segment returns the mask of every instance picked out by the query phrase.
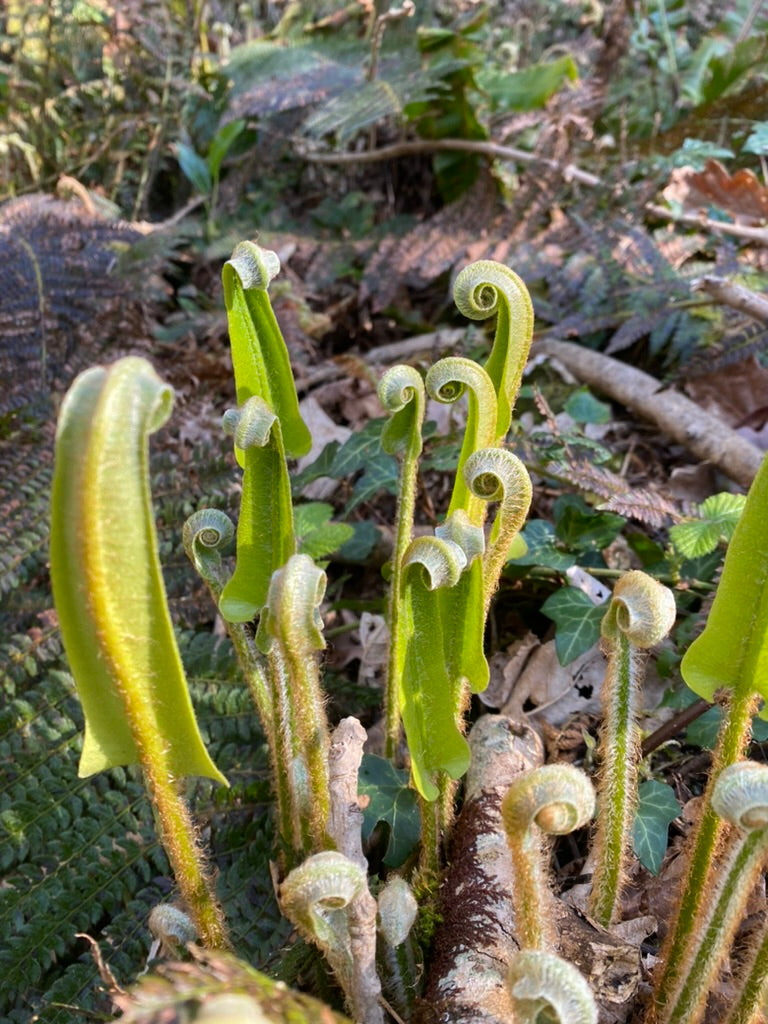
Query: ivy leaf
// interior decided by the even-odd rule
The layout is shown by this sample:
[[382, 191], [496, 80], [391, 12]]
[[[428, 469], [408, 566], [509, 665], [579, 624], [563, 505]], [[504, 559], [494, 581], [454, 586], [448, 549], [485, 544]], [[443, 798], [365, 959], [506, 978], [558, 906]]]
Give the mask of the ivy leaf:
[[352, 539], [355, 531], [351, 524], [332, 522], [333, 509], [330, 504], [322, 502], [311, 502], [298, 505], [294, 508], [295, 528], [299, 549], [316, 561], [324, 558]]
[[563, 665], [567, 665], [592, 647], [599, 639], [601, 622], [606, 610], [606, 603], [596, 606], [584, 592], [572, 587], [564, 587], [550, 596], [541, 607], [541, 611], [556, 623], [555, 643], [559, 661]]
[[564, 406], [564, 410], [568, 413], [575, 422], [589, 424], [589, 423], [600, 424], [609, 422], [611, 417], [611, 410], [610, 405], [595, 398], [587, 388], [580, 388], [569, 397]]
[[351, 524], [352, 536], [339, 549], [339, 554], [343, 559], [353, 562], [361, 562], [366, 559], [380, 539], [380, 532], [373, 522], [365, 519]]
[[654, 780], [649, 780], [639, 785], [639, 802], [633, 826], [632, 837], [634, 851], [643, 866], [654, 874], [658, 874], [668, 843], [668, 826], [680, 813], [681, 807], [671, 787]]
[[403, 864], [418, 843], [420, 836], [420, 822], [416, 792], [408, 786], [408, 771], [396, 769], [387, 759], [367, 754], [363, 756], [359, 776], [359, 794], [369, 800], [363, 812], [362, 837], [367, 841], [378, 822], [382, 821], [389, 826], [389, 840], [383, 861], [387, 867], [398, 868]]
[[623, 516], [607, 511], [595, 511], [578, 495], [562, 495], [555, 503], [553, 511], [557, 521], [555, 532], [556, 538], [568, 547], [581, 551], [592, 550], [600, 551], [607, 547], [615, 540], [626, 522]]
[[398, 468], [395, 458], [382, 452], [374, 459], [367, 463], [366, 471], [355, 483], [352, 496], [345, 506], [343, 514], [348, 515], [353, 509], [371, 499], [381, 491], [387, 491], [392, 494], [396, 494], [398, 489]]
[[336, 449], [331, 464], [325, 466], [325, 475], [339, 479], [350, 476], [366, 468], [371, 461], [381, 454], [383, 450], [381, 442], [382, 432], [387, 420], [379, 418], [368, 422], [364, 428], [352, 434], [345, 443]]
[[521, 566], [532, 565], [545, 566], [560, 571], [564, 571], [572, 567], [576, 561], [575, 556], [558, 546], [554, 528], [547, 520], [530, 520], [519, 536], [523, 537], [528, 549], [526, 554], [510, 560], [512, 564]]

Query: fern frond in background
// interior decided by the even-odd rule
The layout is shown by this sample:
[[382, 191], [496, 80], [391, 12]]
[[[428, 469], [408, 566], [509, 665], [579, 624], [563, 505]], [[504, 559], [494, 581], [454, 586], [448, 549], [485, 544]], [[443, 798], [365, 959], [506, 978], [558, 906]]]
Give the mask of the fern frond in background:
[[[167, 862], [155, 836], [152, 815], [138, 771], [117, 769], [94, 779], [76, 779], [83, 721], [72, 680], [62, 667], [59, 642], [53, 633], [33, 650], [20, 636], [5, 647], [3, 662], [13, 667], [2, 678], [7, 697], [0, 719], [0, 864], [5, 878], [0, 901], [0, 932], [6, 937], [0, 952], [0, 1019], [22, 1023], [36, 1011], [44, 1024], [67, 1024], [83, 1019], [79, 1010], [108, 1011], [88, 947], [75, 933], [86, 932], [99, 940], [106, 961], [118, 979], [131, 980], [143, 968], [151, 942], [146, 921], [151, 906], [173, 897]], [[247, 688], [238, 680], [228, 641], [203, 633], [185, 633], [180, 642], [190, 669], [193, 698], [212, 753], [226, 765], [232, 788], [215, 796], [212, 787], [199, 782], [191, 795], [196, 816], [206, 832], [219, 872], [219, 892], [226, 909], [237, 953], [263, 966], [288, 935], [274, 899], [268, 865], [273, 843], [269, 814], [266, 753]]]
[[[41, 426], [18, 432], [25, 443], [0, 445], [1, 585], [3, 595], [0, 689], [4, 696], [0, 720], [0, 867], [4, 880], [0, 895], [0, 977], [0, 1020], [26, 1024], [35, 1012], [42, 1024], [76, 1024], [86, 1011], [109, 1011], [88, 945], [75, 934], [85, 931], [99, 941], [107, 963], [120, 981], [132, 981], [145, 964], [151, 940], [146, 921], [152, 906], [173, 897], [165, 855], [157, 841], [151, 812], [138, 771], [117, 769], [93, 779], [76, 778], [83, 722], [52, 613], [47, 570], [48, 497], [51, 468], [51, 431]], [[195, 706], [211, 751], [224, 766], [232, 787], [227, 792], [198, 781], [191, 801], [218, 870], [218, 890], [227, 912], [236, 951], [251, 962], [264, 967], [287, 937], [288, 925], [278, 912], [268, 867], [273, 845], [265, 747], [247, 688], [239, 679], [229, 641], [210, 631], [210, 601], [182, 550], [181, 523], [198, 506], [232, 507], [237, 497], [231, 493], [231, 445], [220, 437], [195, 445], [195, 459], [181, 460], [173, 437], [152, 458], [152, 470], [167, 581]]]
[[[123, 314], [117, 300], [129, 292], [127, 278], [117, 272], [121, 253], [142, 238], [139, 232], [130, 225], [106, 219], [88, 211], [80, 202], [59, 200], [46, 196], [36, 195], [10, 201], [0, 207], [0, 375], [13, 385], [4, 389], [0, 404], [0, 415], [19, 409], [63, 379], [65, 368], [78, 348], [79, 332], [86, 331], [90, 342], [84, 364], [91, 361], [109, 340], [109, 325]], [[100, 310], [98, 327], [88, 332], [95, 308]]]

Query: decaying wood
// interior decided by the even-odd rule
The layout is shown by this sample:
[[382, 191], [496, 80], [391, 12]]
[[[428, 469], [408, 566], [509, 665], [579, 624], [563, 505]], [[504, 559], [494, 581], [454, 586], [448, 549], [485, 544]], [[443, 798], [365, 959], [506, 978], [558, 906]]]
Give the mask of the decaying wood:
[[705, 292], [720, 304], [729, 306], [757, 320], [768, 323], [768, 296], [753, 291], [726, 279], [715, 275], [705, 275], [692, 283], [692, 290]]
[[624, 405], [633, 412], [656, 424], [671, 440], [684, 446], [700, 459], [710, 461], [725, 475], [746, 488], [750, 485], [762, 461], [764, 453], [717, 417], [705, 411], [681, 393], [671, 388], [662, 389], [658, 380], [646, 373], [610, 357], [575, 344], [545, 337], [535, 343], [535, 351], [555, 358], [580, 379], [602, 393]]
[[330, 810], [328, 832], [335, 842], [337, 850], [354, 862], [367, 873], [368, 867], [362, 845], [362, 831], [363, 813], [358, 803], [358, 774], [367, 732], [356, 718], [348, 717], [341, 720], [333, 732], [328, 753]]
[[[330, 810], [328, 832], [335, 842], [337, 849], [367, 873], [367, 863], [362, 847], [361, 829], [363, 815], [357, 800], [358, 776], [366, 735], [365, 730], [356, 718], [348, 717], [341, 721], [332, 734], [328, 758], [329, 772]], [[355, 1005], [364, 1008], [364, 1024], [384, 1024], [384, 1015], [381, 1005], [381, 986], [376, 966], [376, 928], [377, 904], [367, 887], [349, 905], [349, 925], [353, 956], [357, 970], [355, 981]]]
[[[500, 814], [501, 799], [512, 780], [543, 763], [543, 744], [534, 730], [503, 715], [485, 715], [476, 723], [469, 736], [472, 758], [463, 808], [456, 825], [449, 855], [449, 865], [440, 892], [441, 923], [438, 928], [424, 999], [416, 1015], [417, 1024], [436, 1024], [447, 1020], [454, 1024], [504, 1024], [514, 1018], [505, 982], [509, 965], [518, 948], [514, 935], [512, 895], [514, 881]], [[595, 927], [570, 908], [555, 899], [561, 954], [575, 963], [591, 981], [599, 1003], [601, 1024], [617, 1024], [626, 1020], [639, 976], [639, 952]]]

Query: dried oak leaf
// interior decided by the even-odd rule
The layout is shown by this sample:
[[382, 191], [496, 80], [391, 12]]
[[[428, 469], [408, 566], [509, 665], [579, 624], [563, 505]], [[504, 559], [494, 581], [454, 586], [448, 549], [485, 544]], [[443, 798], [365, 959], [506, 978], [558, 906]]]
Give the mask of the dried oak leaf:
[[762, 185], [754, 173], [746, 169], [737, 170], [732, 176], [718, 161], [709, 159], [702, 172], [697, 172], [693, 167], [684, 167], [673, 170], [669, 184], [662, 193], [667, 202], [679, 202], [685, 210], [694, 212], [714, 206], [729, 214], [737, 224], [758, 226], [768, 221], [768, 188]]

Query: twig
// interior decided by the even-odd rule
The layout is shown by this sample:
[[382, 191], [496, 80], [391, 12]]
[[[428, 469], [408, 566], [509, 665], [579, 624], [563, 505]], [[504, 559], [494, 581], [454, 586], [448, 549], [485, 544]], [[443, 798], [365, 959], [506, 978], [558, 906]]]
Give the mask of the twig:
[[670, 210], [654, 204], [646, 205], [647, 212], [652, 215], [668, 221], [695, 226], [708, 230], [719, 232], [755, 242], [759, 244], [768, 245], [768, 228], [748, 226], [719, 221], [708, 218], [702, 214], [688, 214], [684, 213], [676, 214]]
[[673, 716], [648, 736], [642, 743], [642, 756], [645, 757], [689, 726], [693, 722], [709, 710], [713, 705], [703, 699], [699, 699]]
[[671, 439], [687, 448], [700, 459], [709, 460], [724, 474], [746, 488], [750, 485], [765, 454], [716, 416], [705, 411], [684, 395], [670, 388], [662, 389], [659, 381], [645, 373], [603, 354], [575, 344], [550, 338], [543, 338], [536, 342], [536, 351], [557, 359], [584, 382], [624, 405], [633, 412], [651, 421]]
[[757, 320], [768, 323], [768, 297], [720, 277], [712, 275], [705, 275], [692, 282], [692, 290], [704, 292], [721, 304], [729, 306]]
[[379, 54], [385, 30], [387, 25], [403, 18], [413, 16], [416, 8], [412, 0], [405, 0], [400, 8], [392, 8], [379, 15], [375, 20], [371, 40], [371, 51], [370, 62], [366, 77], [369, 82], [374, 81], [377, 74]]
[[489, 141], [456, 139], [439, 139], [435, 140], [417, 140], [398, 143], [363, 152], [325, 153], [302, 152], [302, 157], [310, 162], [332, 164], [370, 163], [418, 154], [445, 151], [461, 151], [480, 154], [502, 159], [545, 166], [562, 174], [566, 181], [575, 181], [591, 187], [599, 186], [602, 182], [599, 177], [581, 169], [572, 163], [564, 165], [557, 161], [531, 152]]

